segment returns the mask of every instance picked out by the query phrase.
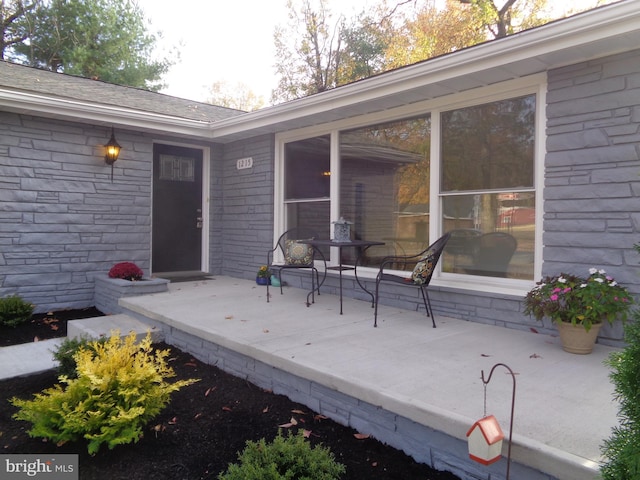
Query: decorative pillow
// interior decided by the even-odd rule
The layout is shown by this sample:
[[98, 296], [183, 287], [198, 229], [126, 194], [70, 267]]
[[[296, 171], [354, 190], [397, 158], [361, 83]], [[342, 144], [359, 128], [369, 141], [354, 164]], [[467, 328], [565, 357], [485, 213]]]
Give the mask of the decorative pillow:
[[302, 243], [306, 240], [286, 240], [285, 245], [285, 265], [308, 265], [312, 262], [313, 256], [313, 248], [310, 244]]
[[412, 273], [411, 279], [412, 279], [414, 283], [421, 285], [427, 283], [435, 267], [435, 261], [433, 254], [428, 251], [416, 265]]

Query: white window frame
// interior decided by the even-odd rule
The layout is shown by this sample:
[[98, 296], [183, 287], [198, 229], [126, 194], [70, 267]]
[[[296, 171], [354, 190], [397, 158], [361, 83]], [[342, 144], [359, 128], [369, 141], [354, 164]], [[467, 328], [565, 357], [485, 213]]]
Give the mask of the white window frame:
[[[534, 269], [533, 278], [541, 278], [543, 251], [543, 206], [544, 164], [546, 153], [546, 102], [547, 82], [546, 73], [521, 78], [388, 110], [320, 125], [276, 134], [275, 140], [274, 203], [274, 245], [285, 226], [284, 177], [284, 145], [289, 142], [329, 134], [331, 138], [330, 157], [331, 174], [330, 187], [330, 202], [331, 222], [340, 218], [340, 200], [339, 183], [340, 179], [339, 136], [340, 131], [429, 114], [431, 115], [431, 136], [430, 217], [439, 221], [430, 222], [429, 238], [435, 239], [442, 235], [441, 229], [442, 207], [440, 191], [441, 151], [440, 138], [440, 116], [441, 112], [532, 94], [536, 95], [535, 141], [534, 150], [534, 189], [536, 196]], [[432, 285], [484, 292], [524, 295], [535, 281], [503, 278], [492, 278], [445, 272], [438, 268], [432, 279]], [[359, 276], [375, 276], [375, 269], [359, 268]]]

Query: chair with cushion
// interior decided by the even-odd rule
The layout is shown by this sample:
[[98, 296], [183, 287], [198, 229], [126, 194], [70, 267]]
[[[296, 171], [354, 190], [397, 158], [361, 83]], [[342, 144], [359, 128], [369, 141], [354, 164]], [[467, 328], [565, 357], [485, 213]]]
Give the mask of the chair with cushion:
[[[379, 294], [380, 283], [386, 282], [415, 287], [420, 289], [427, 316], [431, 318], [434, 329], [436, 326], [427, 289], [438, 261], [446, 244], [450, 237], [450, 233], [447, 233], [441, 237], [430, 245], [426, 250], [417, 254], [408, 256], [390, 256], [383, 259], [376, 279], [374, 323], [374, 327], [377, 327], [377, 321]], [[388, 272], [399, 265], [414, 265], [412, 273], [410, 277], [402, 276]]]
[[[322, 283], [320, 281], [319, 272], [315, 264], [315, 260], [321, 260], [324, 264], [324, 274], [326, 277], [326, 260], [320, 251], [316, 250], [310, 245], [303, 241], [308, 240], [319, 239], [317, 233], [313, 229], [302, 227], [296, 227], [286, 231], [281, 235], [273, 249], [270, 250], [267, 255], [267, 265], [268, 269], [279, 281], [281, 294], [283, 294], [282, 281], [282, 273], [284, 270], [301, 269], [310, 269], [312, 274], [312, 287], [311, 294], [314, 302], [314, 292], [316, 291], [320, 294], [319, 290]], [[278, 250], [284, 260], [284, 263], [274, 263]], [[267, 302], [269, 302], [269, 283], [267, 283]], [[322, 280], [324, 283], [324, 276]]]

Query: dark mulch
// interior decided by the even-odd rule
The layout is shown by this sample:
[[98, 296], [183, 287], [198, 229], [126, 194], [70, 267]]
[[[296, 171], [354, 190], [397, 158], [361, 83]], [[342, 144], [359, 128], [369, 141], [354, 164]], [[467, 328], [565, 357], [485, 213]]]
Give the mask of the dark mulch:
[[[103, 449], [94, 457], [88, 456], [84, 443], [66, 444], [58, 447], [39, 438], [30, 438], [26, 432], [30, 425], [10, 418], [16, 410], [7, 400], [14, 396], [26, 398], [56, 383], [55, 371], [0, 382], [0, 443], [3, 453], [78, 453], [80, 457], [80, 479], [139, 480], [215, 479], [229, 464], [237, 460], [237, 453], [243, 449], [247, 440], [273, 439], [281, 425], [298, 423], [287, 429], [309, 431], [312, 444], [321, 444], [330, 448], [338, 461], [346, 465], [347, 472], [343, 479], [460, 480], [448, 472], [439, 472], [416, 462], [402, 452], [369, 438], [360, 439], [355, 436], [357, 432], [318, 415], [304, 406], [293, 402], [284, 396], [265, 391], [246, 381], [195, 360], [190, 355], [165, 344], [160, 344], [159, 348], [169, 348], [172, 367], [179, 378], [200, 378], [199, 382], [174, 393], [171, 402], [162, 414], [151, 423], [139, 443], [117, 447], [113, 450]], [[59, 328], [51, 333], [59, 334], [65, 322], [61, 319]], [[35, 323], [24, 328], [28, 330], [37, 328]]]

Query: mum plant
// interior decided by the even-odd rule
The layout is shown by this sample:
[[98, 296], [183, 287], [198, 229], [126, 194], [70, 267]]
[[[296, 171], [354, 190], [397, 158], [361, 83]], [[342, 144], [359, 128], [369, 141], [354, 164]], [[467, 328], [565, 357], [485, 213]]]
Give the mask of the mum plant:
[[268, 266], [264, 265], [260, 267], [257, 273], [257, 277], [260, 278], [268, 278], [271, 276], [271, 272], [268, 270]]
[[532, 315], [538, 320], [547, 317], [556, 322], [570, 323], [574, 325], [583, 325], [588, 332], [593, 325], [602, 323], [606, 320], [611, 324], [617, 317], [625, 321], [632, 302], [632, 298], [626, 289], [618, 284], [612, 277], [608, 276], [604, 270], [591, 268], [587, 278], [565, 273], [554, 276], [548, 276], [537, 283], [535, 287], [527, 293], [524, 302], [524, 313]]
[[108, 274], [109, 278], [118, 278], [133, 281], [141, 280], [143, 276], [143, 272], [135, 263], [129, 262], [121, 262], [114, 265], [110, 270]]

